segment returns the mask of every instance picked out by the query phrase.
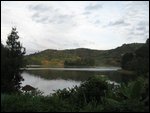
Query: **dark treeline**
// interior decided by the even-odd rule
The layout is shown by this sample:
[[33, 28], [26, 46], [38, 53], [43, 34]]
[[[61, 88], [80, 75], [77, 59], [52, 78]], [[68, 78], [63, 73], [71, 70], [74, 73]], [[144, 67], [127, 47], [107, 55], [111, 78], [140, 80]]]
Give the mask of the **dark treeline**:
[[80, 58], [76, 59], [69, 59], [64, 61], [64, 66], [94, 66], [95, 64], [95, 60], [91, 58]]
[[19, 36], [17, 34], [16, 28], [12, 28], [12, 30], [9, 36], [8, 35], [7, 44], [5, 47], [2, 43], [1, 46], [1, 92], [9, 93], [18, 91], [20, 88], [20, 84], [21, 84], [20, 82], [24, 79], [21, 76], [21, 72], [23, 72], [19, 69], [23, 66], [23, 56], [25, 53], [25, 48], [23, 48], [19, 41], [18, 42]]
[[127, 53], [123, 55], [121, 65], [123, 69], [128, 70], [134, 71], [138, 73], [136, 74], [141, 74], [148, 73], [149, 71], [149, 39], [147, 39], [146, 43], [141, 47], [134, 52], [130, 53]]

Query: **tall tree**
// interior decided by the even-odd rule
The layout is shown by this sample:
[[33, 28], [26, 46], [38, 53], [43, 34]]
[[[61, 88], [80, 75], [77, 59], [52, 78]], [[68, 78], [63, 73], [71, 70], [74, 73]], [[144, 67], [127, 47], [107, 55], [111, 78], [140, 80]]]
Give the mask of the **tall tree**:
[[2, 59], [3, 57], [5, 61], [1, 64], [1, 66], [3, 73], [1, 73], [2, 75], [2, 80], [3, 82], [2, 87], [2, 91], [7, 92], [18, 91], [20, 87], [21, 82], [23, 79], [21, 75], [21, 71], [22, 72], [20, 69], [23, 65], [23, 56], [25, 53], [25, 49], [20, 43], [20, 41], [18, 41], [19, 37], [17, 33], [16, 28], [12, 28], [12, 30], [6, 42], [7, 44], [5, 48], [2, 46], [1, 45], [1, 49], [3, 49], [3, 54]]

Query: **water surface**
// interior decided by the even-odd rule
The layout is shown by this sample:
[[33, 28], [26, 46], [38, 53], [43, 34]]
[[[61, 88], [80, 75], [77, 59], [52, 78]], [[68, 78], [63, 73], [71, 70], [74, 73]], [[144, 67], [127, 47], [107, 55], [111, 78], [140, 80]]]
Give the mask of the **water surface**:
[[86, 80], [90, 77], [92, 76], [96, 76], [107, 77], [110, 81], [119, 83], [124, 82], [129, 80], [130, 76], [125, 76], [118, 73], [117, 70], [121, 68], [115, 67], [106, 67], [108, 68], [102, 67], [97, 67], [95, 68], [27, 68], [22, 74], [24, 81], [22, 82], [22, 86], [27, 85], [27, 84], [39, 89], [40, 90], [45, 93], [43, 94], [46, 95], [47, 95], [51, 93], [54, 93], [54, 89], [55, 90], [66, 88], [71, 88], [77, 85], [78, 87], [80, 84], [80, 83]]

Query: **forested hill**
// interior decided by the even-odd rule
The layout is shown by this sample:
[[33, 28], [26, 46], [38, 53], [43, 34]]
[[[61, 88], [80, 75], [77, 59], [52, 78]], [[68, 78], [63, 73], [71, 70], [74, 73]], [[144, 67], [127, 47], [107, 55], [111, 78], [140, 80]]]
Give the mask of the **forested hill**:
[[144, 44], [142, 43], [134, 43], [130, 44], [124, 44], [121, 46], [114, 49], [106, 50], [96, 50], [81, 48], [76, 49], [58, 50], [53, 50], [49, 49], [36, 53], [24, 56], [27, 62], [27, 65], [42, 65], [45, 67], [56, 67], [73, 66], [120, 66], [121, 56], [126, 53], [129, 52], [133, 52], [137, 49], [141, 47]]

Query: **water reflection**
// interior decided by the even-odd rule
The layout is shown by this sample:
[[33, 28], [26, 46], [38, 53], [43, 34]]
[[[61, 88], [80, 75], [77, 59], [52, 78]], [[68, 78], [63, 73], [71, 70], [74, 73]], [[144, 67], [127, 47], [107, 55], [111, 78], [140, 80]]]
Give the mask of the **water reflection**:
[[89, 68], [81, 67], [83, 68], [80, 67], [76, 68], [78, 67], [74, 68], [23, 68], [21, 69], [32, 70], [56, 70], [61, 71], [59, 70], [66, 71], [115, 71], [122, 68], [119, 67], [90, 67], [92, 68], [88, 67]]
[[33, 74], [28, 74], [30, 73], [23, 72], [22, 75], [24, 79], [23, 83], [22, 81], [22, 86], [28, 85], [27, 84], [39, 89], [40, 91], [44, 92], [44, 95], [49, 95], [49, 94], [54, 92], [54, 90], [63, 89], [68, 87], [71, 88], [75, 86], [75, 85], [79, 86], [81, 82], [79, 81], [70, 80], [58, 79], [54, 79], [50, 80], [42, 78], [38, 76], [34, 76]]
[[53, 90], [61, 89], [65, 88], [70, 87], [70, 88], [76, 85], [80, 85], [81, 82], [87, 80], [89, 77], [94, 76], [98, 76], [107, 77], [110, 81], [114, 81], [118, 83], [126, 82], [134, 78], [133, 76], [129, 75], [122, 75], [116, 71], [112, 70], [114, 71], [108, 70], [110, 71], [89, 71], [81, 70], [83, 71], [69, 70], [50, 70], [37, 70], [39, 69], [35, 70], [36, 69], [32, 70], [27, 70], [22, 73], [22, 75], [25, 80], [22, 85], [23, 86], [27, 84], [28, 84], [44, 92], [45, 95], [55, 92]]

